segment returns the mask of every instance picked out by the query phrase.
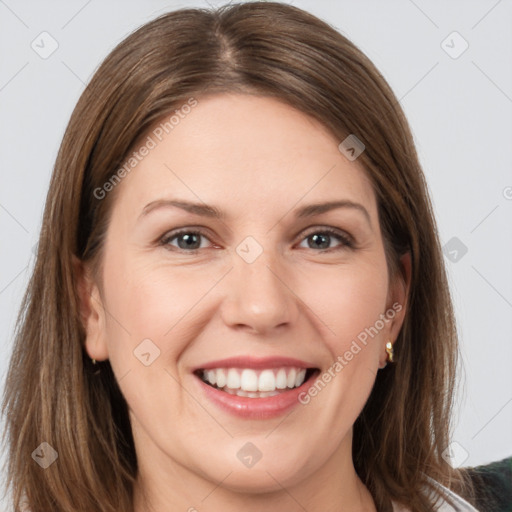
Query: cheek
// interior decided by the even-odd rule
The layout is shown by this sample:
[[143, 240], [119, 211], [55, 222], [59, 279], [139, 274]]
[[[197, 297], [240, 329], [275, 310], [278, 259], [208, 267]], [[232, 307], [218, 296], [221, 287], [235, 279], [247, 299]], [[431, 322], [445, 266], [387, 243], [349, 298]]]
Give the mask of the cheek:
[[158, 366], [174, 367], [177, 360], [192, 338], [198, 335], [204, 323], [204, 319], [213, 314], [205, 297], [222, 275], [220, 271], [195, 270], [191, 267], [169, 266], [140, 255], [132, 258], [122, 257], [106, 259], [104, 276], [105, 288], [108, 292], [106, 299], [108, 305], [107, 322], [107, 341], [111, 362], [120, 370], [133, 366], [135, 356], [146, 346], [151, 348], [150, 352], [158, 354]]
[[[109, 353], [128, 352], [125, 348], [130, 347], [130, 354], [144, 339], [151, 339], [171, 364], [184, 349], [184, 344], [198, 334], [219, 306], [207, 296], [224, 272], [222, 268], [209, 269], [205, 267], [173, 266], [148, 261], [147, 256], [138, 258], [118, 257], [105, 261], [105, 288], [108, 292], [107, 302], [109, 310]], [[387, 270], [383, 252], [376, 251], [371, 255], [355, 255], [345, 263], [337, 265], [304, 264], [295, 271], [293, 266], [286, 270], [285, 280], [293, 292], [283, 295], [283, 300], [302, 302], [309, 322], [316, 325], [319, 334], [334, 358], [348, 350], [350, 343], [374, 324], [384, 312], [387, 292]]]
[[385, 329], [375, 329], [376, 324], [385, 312], [388, 288], [386, 265], [379, 259], [370, 262], [341, 267], [336, 271], [316, 271], [314, 281], [310, 275], [310, 282], [315, 282], [316, 287], [310, 289], [306, 302], [310, 305], [317, 317], [317, 332], [321, 329], [322, 339], [319, 344], [323, 344], [330, 354], [330, 362], [309, 390], [302, 397], [302, 403], [314, 410], [315, 414], [308, 414], [301, 426], [312, 432], [317, 432], [318, 423], [322, 422], [321, 430], [338, 433], [332, 435], [322, 448], [326, 456], [331, 451], [335, 449], [340, 440], [349, 430], [360, 413], [369, 396], [375, 381], [382, 344], [380, 340], [385, 334]]
[[165, 435], [165, 426], [174, 423], [185, 404], [186, 395], [181, 392], [177, 364], [182, 353], [197, 333], [198, 327], [193, 307], [212, 285], [209, 280], [191, 279], [192, 273], [185, 274], [176, 268], [166, 269], [148, 265], [143, 258], [124, 258], [105, 259], [104, 289], [109, 291], [105, 301], [108, 306], [106, 335], [110, 362], [122, 392], [126, 399], [132, 412], [145, 422], [144, 418], [152, 418], [161, 414], [166, 417], [152, 428], [162, 430], [161, 435]]
[[[309, 274], [305, 275], [302, 282], [300, 295], [318, 319], [319, 323], [323, 324], [324, 342], [328, 345], [333, 358], [343, 353], [350, 348], [352, 341], [358, 339], [364, 341], [365, 333], [369, 340], [373, 338], [368, 335], [368, 331], [376, 323], [385, 311], [388, 288], [386, 263], [382, 254], [382, 258], [378, 257], [367, 259], [354, 260], [354, 264], [341, 265], [337, 267], [328, 267], [316, 269]], [[369, 342], [366, 347], [370, 346]]]

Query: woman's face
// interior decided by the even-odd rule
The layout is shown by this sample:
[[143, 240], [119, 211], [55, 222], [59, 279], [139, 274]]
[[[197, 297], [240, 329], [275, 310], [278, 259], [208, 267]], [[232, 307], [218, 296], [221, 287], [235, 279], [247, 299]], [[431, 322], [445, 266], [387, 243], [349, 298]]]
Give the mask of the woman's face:
[[120, 181], [104, 246], [102, 288], [92, 283], [86, 345], [90, 356], [99, 360], [108, 358], [128, 404], [141, 476], [168, 482], [205, 482], [205, 491], [221, 481], [224, 489], [258, 493], [289, 488], [321, 473], [327, 478], [340, 468], [351, 468], [352, 427], [369, 395], [379, 368], [386, 362], [385, 341], [396, 339], [404, 316], [406, 291], [402, 282], [389, 280], [375, 197], [370, 182], [357, 160], [350, 161], [338, 148], [339, 142], [316, 121], [274, 99], [237, 94], [197, 97], [197, 106], [181, 110], [179, 121], [166, 130], [156, 124], [137, 153], [137, 164]]

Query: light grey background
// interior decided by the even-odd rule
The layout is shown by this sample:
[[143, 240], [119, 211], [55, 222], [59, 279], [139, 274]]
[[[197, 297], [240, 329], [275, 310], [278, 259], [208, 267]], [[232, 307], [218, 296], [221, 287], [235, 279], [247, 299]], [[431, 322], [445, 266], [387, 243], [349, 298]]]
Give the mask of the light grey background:
[[[459, 390], [458, 420], [451, 455], [455, 465], [477, 465], [512, 455], [512, 91], [512, 4], [511, 0], [435, 1], [420, 0], [364, 1], [289, 1], [334, 25], [365, 52], [389, 81], [408, 117], [432, 195], [443, 246], [451, 240], [445, 255], [461, 338], [466, 383]], [[43, 206], [55, 157], [68, 119], [86, 83], [107, 53], [132, 30], [162, 13], [182, 7], [207, 6], [206, 2], [64, 0], [56, 1], [0, 0], [0, 246], [0, 392], [9, 360], [15, 318], [33, 263], [32, 250], [37, 241]], [[31, 47], [32, 41], [41, 53], [51, 48], [49, 36], [39, 36], [45, 30], [59, 44], [56, 51], [45, 60]], [[455, 59], [465, 42], [452, 32], [457, 31], [470, 47]], [[468, 253], [459, 250], [463, 243]]]

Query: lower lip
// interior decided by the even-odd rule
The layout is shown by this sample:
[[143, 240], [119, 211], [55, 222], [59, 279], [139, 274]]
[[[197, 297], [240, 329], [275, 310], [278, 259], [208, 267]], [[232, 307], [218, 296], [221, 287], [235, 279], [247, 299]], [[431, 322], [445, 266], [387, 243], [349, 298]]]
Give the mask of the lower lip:
[[194, 376], [201, 386], [202, 389], [207, 398], [222, 409], [236, 416], [248, 419], [266, 419], [276, 417], [287, 412], [296, 406], [301, 405], [298, 398], [301, 393], [307, 391], [316, 377], [317, 371], [311, 377], [300, 386], [280, 393], [272, 397], [258, 398], [241, 397], [224, 392], [205, 383], [198, 377]]

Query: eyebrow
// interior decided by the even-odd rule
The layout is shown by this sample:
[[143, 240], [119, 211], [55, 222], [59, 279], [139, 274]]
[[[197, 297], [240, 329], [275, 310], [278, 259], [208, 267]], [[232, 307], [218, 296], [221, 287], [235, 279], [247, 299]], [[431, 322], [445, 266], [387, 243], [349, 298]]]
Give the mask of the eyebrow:
[[[153, 211], [162, 208], [166, 208], [173, 207], [181, 209], [195, 215], [222, 220], [226, 219], [226, 214], [214, 206], [181, 200], [161, 199], [148, 203], [143, 209], [138, 219], [144, 217]], [[295, 211], [295, 218], [299, 219], [311, 217], [322, 214], [335, 209], [344, 208], [354, 209], [362, 213], [372, 228], [371, 218], [367, 210], [362, 204], [354, 202], [350, 200], [338, 200], [328, 202], [311, 204], [300, 208]]]

